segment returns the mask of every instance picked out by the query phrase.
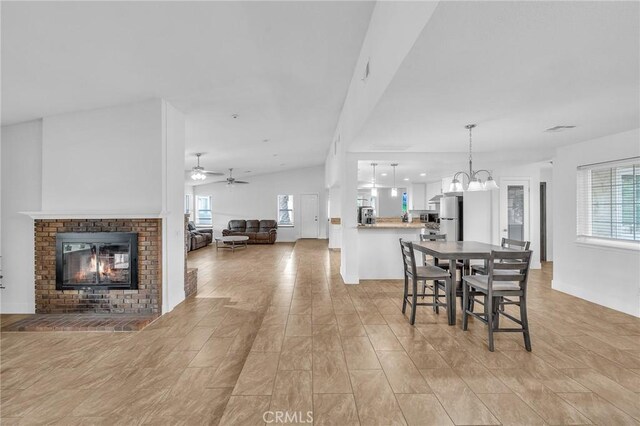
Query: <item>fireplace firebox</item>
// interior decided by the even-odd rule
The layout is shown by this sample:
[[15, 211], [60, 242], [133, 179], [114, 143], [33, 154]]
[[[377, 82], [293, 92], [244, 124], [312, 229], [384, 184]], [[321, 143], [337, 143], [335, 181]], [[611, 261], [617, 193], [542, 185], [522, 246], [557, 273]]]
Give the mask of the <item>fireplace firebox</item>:
[[138, 289], [137, 233], [119, 232], [83, 232], [81, 233], [57, 233], [56, 238], [56, 290], [101, 289]]

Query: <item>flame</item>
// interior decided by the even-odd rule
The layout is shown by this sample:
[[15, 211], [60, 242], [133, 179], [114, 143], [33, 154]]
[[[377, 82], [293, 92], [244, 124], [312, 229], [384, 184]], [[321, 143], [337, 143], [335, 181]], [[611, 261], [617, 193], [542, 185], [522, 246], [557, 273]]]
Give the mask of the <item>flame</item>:
[[90, 274], [94, 274], [97, 269], [100, 278], [111, 278], [115, 275], [111, 269], [109, 264], [102, 261], [98, 261], [96, 254], [92, 254], [89, 262], [89, 266], [76, 272], [74, 276], [76, 282], [82, 282], [88, 280], [90, 276]]

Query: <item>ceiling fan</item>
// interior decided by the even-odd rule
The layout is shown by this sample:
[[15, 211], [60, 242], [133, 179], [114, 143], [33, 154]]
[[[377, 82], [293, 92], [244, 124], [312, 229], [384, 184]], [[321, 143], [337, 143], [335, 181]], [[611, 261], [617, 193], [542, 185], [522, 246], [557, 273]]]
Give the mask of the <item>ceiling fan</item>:
[[204, 170], [204, 168], [200, 166], [200, 157], [203, 153], [196, 153], [197, 161], [197, 166], [195, 166], [191, 169], [190, 174], [191, 179], [198, 181], [199, 180], [205, 180], [207, 177], [207, 175], [218, 176], [223, 176], [223, 173], [215, 172]]
[[236, 180], [232, 175], [233, 168], [229, 168], [229, 177], [224, 180], [218, 181], [214, 183], [226, 183], [227, 185], [240, 184], [247, 184], [250, 182], [244, 181]]

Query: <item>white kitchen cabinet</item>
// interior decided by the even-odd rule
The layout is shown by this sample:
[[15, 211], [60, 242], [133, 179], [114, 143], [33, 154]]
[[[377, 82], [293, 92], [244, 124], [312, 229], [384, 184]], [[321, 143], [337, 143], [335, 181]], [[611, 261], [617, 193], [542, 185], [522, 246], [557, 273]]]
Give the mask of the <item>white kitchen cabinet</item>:
[[411, 186], [411, 194], [412, 200], [410, 200], [410, 205], [412, 210], [427, 210], [426, 203], [427, 199], [426, 198], [426, 183], [412, 183]]

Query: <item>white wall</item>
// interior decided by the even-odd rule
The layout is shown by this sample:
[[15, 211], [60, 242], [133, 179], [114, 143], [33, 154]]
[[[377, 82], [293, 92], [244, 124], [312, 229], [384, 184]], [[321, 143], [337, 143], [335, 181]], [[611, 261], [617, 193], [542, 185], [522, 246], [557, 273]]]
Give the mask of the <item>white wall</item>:
[[140, 213], [159, 212], [162, 202], [162, 188], [161, 184], [162, 164], [161, 142], [163, 129], [160, 99], [141, 103], [51, 116], [43, 118], [43, 181], [42, 208], [46, 211], [124, 211]]
[[286, 242], [291, 242], [299, 239], [300, 207], [300, 194], [317, 194], [319, 198], [319, 232], [320, 238], [327, 238], [327, 228], [326, 193], [324, 175], [324, 166], [320, 166], [247, 177], [248, 185], [235, 185], [229, 188], [227, 185], [214, 183], [195, 186], [194, 191], [197, 196], [206, 195], [212, 196], [213, 229], [219, 232], [227, 227], [229, 220], [236, 219], [268, 219], [277, 220], [277, 196], [290, 194], [294, 196], [294, 227], [279, 227], [277, 241]]
[[493, 199], [499, 197], [498, 191], [481, 191], [477, 192], [465, 192], [463, 198], [463, 239], [469, 241], [476, 241], [490, 243], [494, 243], [494, 235], [497, 231], [493, 230], [493, 216], [498, 213], [493, 211], [494, 206]]
[[[41, 121], [2, 128], [2, 241], [4, 260], [5, 284], [12, 283], [12, 290], [2, 290], [2, 307], [5, 312], [34, 312], [33, 220], [19, 212], [36, 211], [68, 213], [124, 214], [157, 215], [163, 217], [163, 312], [167, 312], [184, 298], [183, 210], [184, 202], [184, 120], [179, 112], [160, 99], [134, 104], [46, 117]], [[7, 247], [16, 248], [16, 255], [9, 254]]]
[[392, 197], [390, 188], [378, 188], [377, 217], [394, 217], [399, 218], [403, 215], [402, 204], [402, 193], [407, 192], [407, 188], [403, 187], [398, 188], [397, 197]]
[[546, 182], [546, 224], [547, 238], [546, 251], [547, 249], [546, 257], [546, 261], [553, 261], [553, 241], [554, 235], [553, 214], [554, 210], [553, 197], [554, 188], [553, 181], [553, 167], [543, 167], [540, 172], [540, 182]]
[[640, 252], [635, 250], [608, 248], [600, 246], [592, 246], [576, 242], [576, 168], [581, 165], [640, 156], [640, 128], [630, 131], [608, 136], [564, 147], [558, 149], [553, 168], [554, 197], [554, 275], [552, 283], [553, 288], [632, 315], [640, 316]]
[[[329, 210], [327, 214], [328, 218], [340, 218], [341, 213], [340, 194], [340, 187], [333, 187], [329, 188]], [[328, 223], [328, 238], [329, 240], [328, 244], [330, 249], [341, 249], [342, 243], [342, 224], [334, 224]]]
[[0, 148], [2, 152], [1, 159], [1, 187], [2, 191], [1, 222], [2, 233], [0, 243], [2, 247], [3, 284], [6, 288], [0, 291], [0, 312], [5, 313], [35, 313], [35, 297], [34, 234], [33, 219], [18, 212], [23, 211], [41, 210], [42, 161], [42, 123], [40, 120], [25, 123], [2, 127]]
[[185, 299], [184, 288], [184, 231], [184, 183], [185, 121], [184, 116], [170, 104], [162, 101], [162, 114], [163, 130], [161, 151], [162, 155], [162, 211], [164, 212], [163, 229], [163, 312], [168, 312]]

